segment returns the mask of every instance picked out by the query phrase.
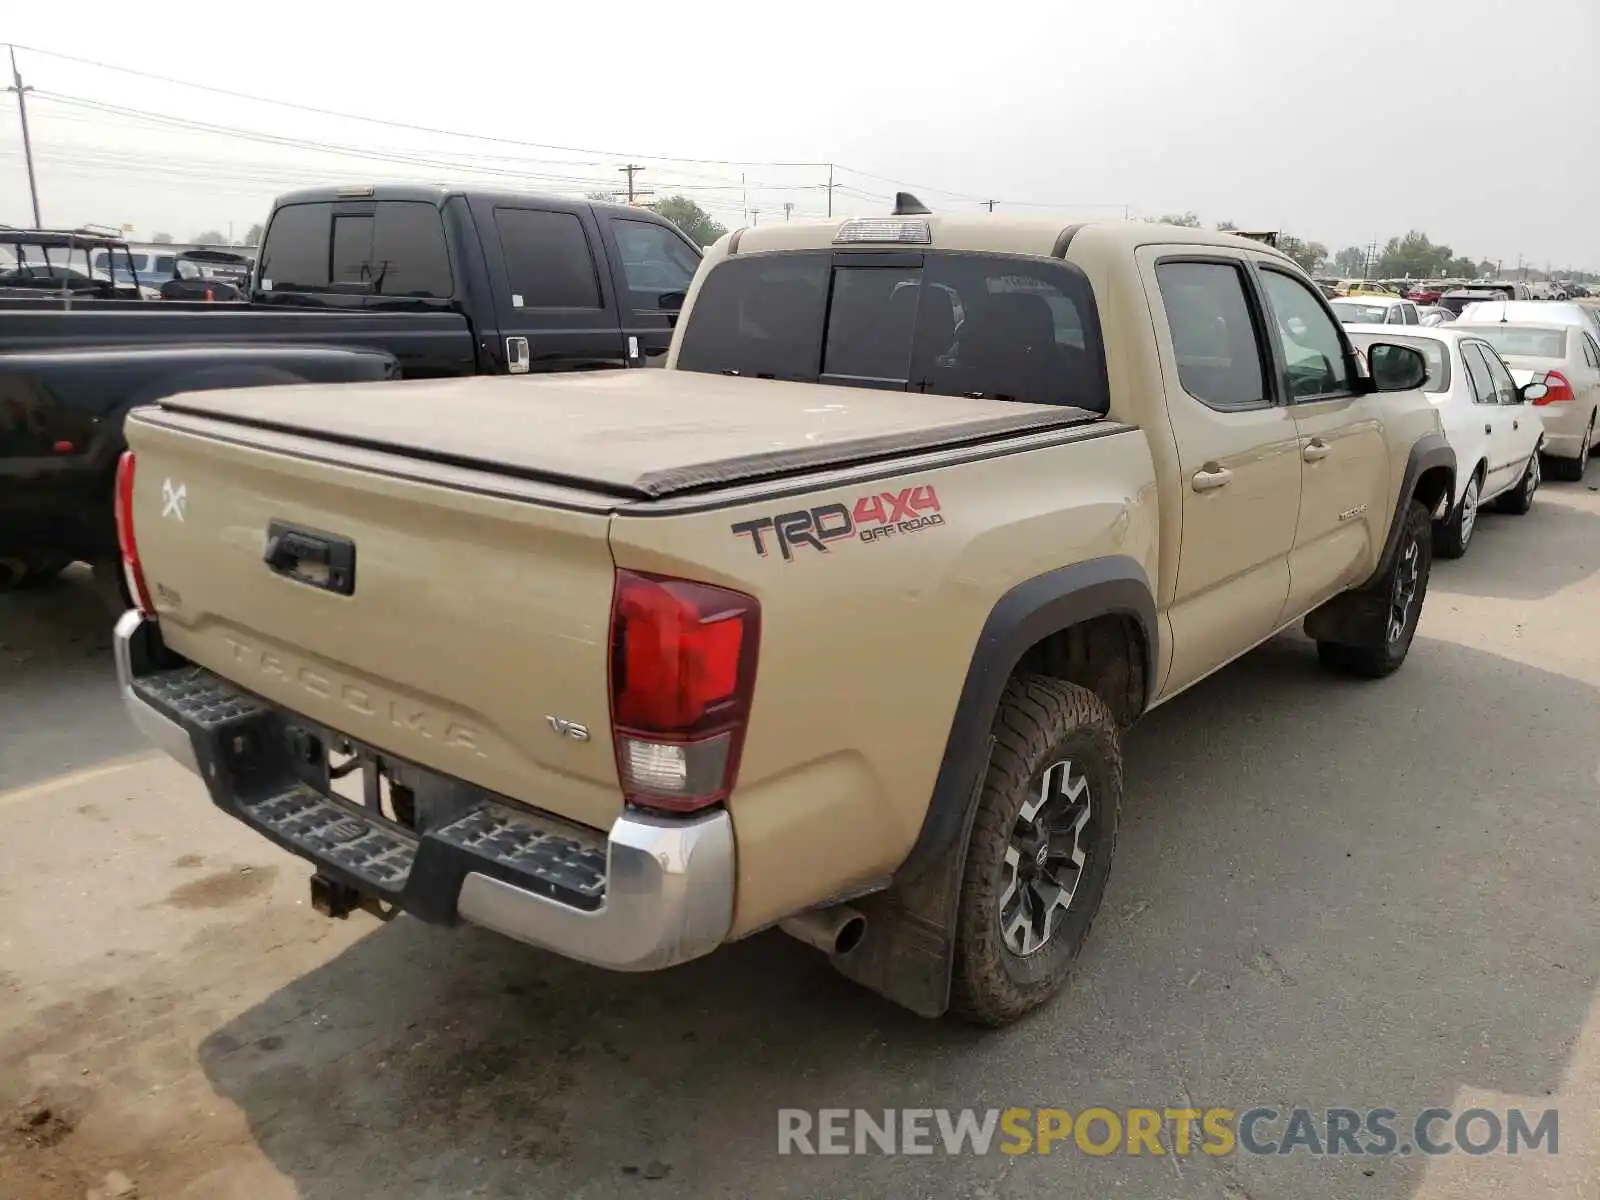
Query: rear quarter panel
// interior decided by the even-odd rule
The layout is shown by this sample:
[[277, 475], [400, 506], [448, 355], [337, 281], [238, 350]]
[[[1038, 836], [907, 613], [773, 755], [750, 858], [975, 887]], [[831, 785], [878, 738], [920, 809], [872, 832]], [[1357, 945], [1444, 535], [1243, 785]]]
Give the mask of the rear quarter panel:
[[[883, 880], [902, 862], [919, 833], [981, 626], [1000, 597], [1019, 582], [1071, 563], [1105, 555], [1131, 555], [1155, 578], [1157, 529], [1155, 474], [1143, 432], [1132, 430], [955, 465], [928, 464], [876, 479], [858, 474], [796, 496], [754, 499], [694, 513], [659, 505], [652, 515], [618, 515], [612, 527], [612, 551], [618, 567], [686, 576], [746, 591], [762, 602], [762, 634], [756, 692], [737, 786], [729, 804], [739, 848], [735, 932], [743, 934], [858, 885]], [[732, 526], [804, 508], [881, 501], [888, 516], [918, 488], [931, 489], [939, 507], [917, 513], [939, 521], [864, 538], [860, 527], [821, 550], [800, 544], [786, 557], [768, 534], [764, 555]]]

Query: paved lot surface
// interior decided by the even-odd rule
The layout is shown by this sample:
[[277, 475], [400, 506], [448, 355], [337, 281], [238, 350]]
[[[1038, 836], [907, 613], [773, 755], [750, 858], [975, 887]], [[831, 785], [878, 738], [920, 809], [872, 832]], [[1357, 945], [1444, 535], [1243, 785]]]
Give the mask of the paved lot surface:
[[[83, 577], [26, 597], [0, 598], [0, 1115], [0, 1198], [79, 1200], [118, 1170], [149, 1200], [356, 1200], [367, 1197], [950, 1197], [1463, 1198], [1600, 1196], [1600, 495], [1585, 485], [1548, 485], [1528, 518], [1485, 516], [1467, 560], [1437, 564], [1418, 642], [1403, 673], [1378, 685], [1338, 682], [1320, 673], [1309, 642], [1286, 635], [1156, 713], [1131, 737], [1125, 828], [1106, 906], [1070, 991], [1020, 1027], [989, 1034], [912, 1017], [836, 978], [816, 954], [774, 933], [662, 976], [611, 977], [475, 932], [318, 917], [308, 909], [303, 866], [209, 809], [191, 777], [145, 752], [117, 707], [104, 622]], [[775, 1111], [782, 1106], [1202, 1105], [1561, 1108], [1559, 1155], [1473, 1158], [1142, 1157], [778, 1158]]]

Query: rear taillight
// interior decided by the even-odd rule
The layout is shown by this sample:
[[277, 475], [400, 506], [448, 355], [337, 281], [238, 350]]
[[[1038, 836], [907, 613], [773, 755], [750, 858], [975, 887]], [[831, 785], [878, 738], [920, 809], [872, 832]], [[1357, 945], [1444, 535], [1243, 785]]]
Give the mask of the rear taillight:
[[154, 607], [151, 602], [140, 564], [132, 516], [135, 472], [135, 454], [131, 451], [125, 451], [119, 460], [115, 483], [114, 510], [122, 567], [129, 591], [139, 609], [147, 614], [154, 614]]
[[1534, 402], [1535, 406], [1574, 401], [1575, 397], [1569, 382], [1561, 372], [1552, 370], [1546, 373], [1538, 382], [1543, 382], [1547, 389], [1546, 395]]
[[727, 798], [736, 779], [754, 684], [759, 639], [760, 605], [753, 597], [716, 586], [618, 569], [616, 573], [610, 651], [612, 724], [620, 779], [628, 804], [684, 812], [715, 804]]

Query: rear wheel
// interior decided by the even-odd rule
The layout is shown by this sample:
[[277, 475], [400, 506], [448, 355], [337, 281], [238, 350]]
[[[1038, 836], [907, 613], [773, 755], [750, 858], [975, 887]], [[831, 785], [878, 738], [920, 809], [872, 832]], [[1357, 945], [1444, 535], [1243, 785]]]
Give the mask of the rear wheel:
[[1544, 469], [1552, 479], [1570, 482], [1579, 482], [1583, 480], [1587, 468], [1595, 433], [1595, 418], [1592, 414], [1586, 431], [1582, 439], [1578, 456], [1574, 458], [1564, 458], [1552, 457], [1548, 458]]
[[1531, 509], [1535, 494], [1542, 479], [1539, 454], [1535, 453], [1531, 456], [1522, 478], [1516, 486], [1499, 500], [1499, 506], [1502, 511], [1515, 515], [1524, 515]]
[[1460, 502], [1455, 506], [1448, 517], [1433, 528], [1433, 551], [1441, 557], [1455, 559], [1463, 556], [1474, 532], [1480, 505], [1482, 481], [1481, 467], [1469, 479], [1463, 488]]
[[1104, 894], [1115, 844], [1122, 792], [1121, 753], [1115, 717], [1100, 697], [1082, 687], [1040, 675], [1014, 677], [1005, 690], [994, 728], [994, 747], [969, 843], [958, 910], [951, 1011], [966, 1020], [994, 1027], [1009, 1023], [1044, 1002], [1060, 988], [1088, 934]]
[[1432, 548], [1429, 512], [1420, 502], [1412, 501], [1401, 519], [1405, 521], [1392, 565], [1385, 574], [1368, 586], [1368, 593], [1384, 603], [1383, 620], [1374, 624], [1370, 640], [1363, 644], [1322, 641], [1317, 642], [1319, 660], [1334, 670], [1364, 678], [1381, 678], [1393, 673], [1403, 664], [1415, 635], [1431, 572]]

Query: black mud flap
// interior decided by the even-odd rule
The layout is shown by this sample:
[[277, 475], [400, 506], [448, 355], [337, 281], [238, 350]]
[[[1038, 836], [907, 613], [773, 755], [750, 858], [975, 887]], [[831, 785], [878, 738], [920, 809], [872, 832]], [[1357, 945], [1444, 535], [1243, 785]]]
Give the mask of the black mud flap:
[[1302, 627], [1306, 635], [1315, 640], [1354, 646], [1368, 646], [1382, 643], [1386, 635], [1389, 612], [1388, 595], [1364, 590], [1346, 592], [1332, 598], [1306, 616]]

